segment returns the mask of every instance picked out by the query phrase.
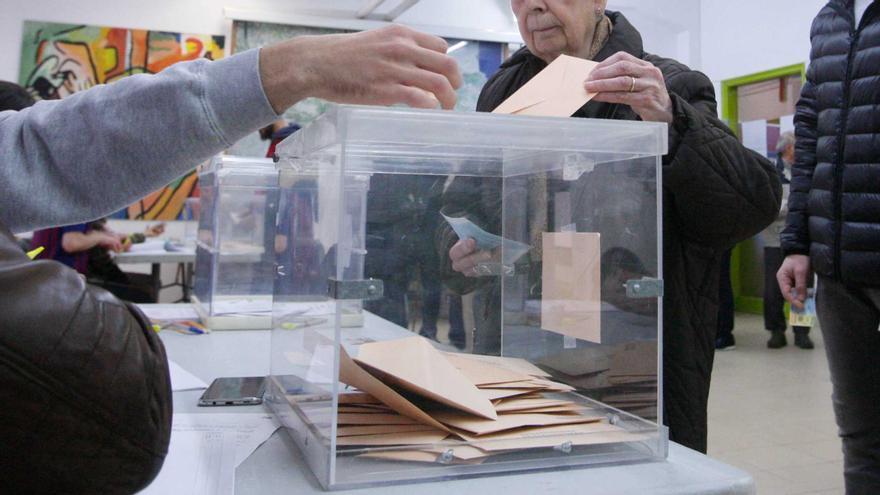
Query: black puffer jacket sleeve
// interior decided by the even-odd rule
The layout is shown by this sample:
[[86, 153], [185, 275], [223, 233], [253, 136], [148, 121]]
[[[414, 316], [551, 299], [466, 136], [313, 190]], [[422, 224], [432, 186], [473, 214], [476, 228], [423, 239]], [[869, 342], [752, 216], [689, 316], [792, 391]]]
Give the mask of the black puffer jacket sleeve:
[[801, 98], [798, 102], [795, 118], [796, 139], [795, 152], [795, 162], [792, 169], [786, 226], [781, 234], [781, 246], [785, 255], [798, 254], [809, 254], [810, 238], [808, 226], [808, 198], [817, 161], [816, 155], [817, 137], [817, 119], [815, 87], [811, 81], [811, 75], [808, 71], [807, 80], [802, 90]]
[[54, 261], [29, 261], [4, 225], [0, 225], [0, 362], [2, 417], [0, 424], [0, 479], [8, 493], [90, 493], [113, 494], [134, 493], [148, 484], [160, 471], [170, 440], [172, 404], [168, 365], [163, 345], [141, 312], [103, 290], [87, 285], [75, 271]]
[[679, 231], [686, 240], [716, 249], [727, 249], [761, 231], [775, 219], [780, 209], [782, 191], [779, 177], [769, 160], [743, 146], [729, 128], [718, 119], [713, 84], [704, 74], [694, 71], [682, 71], [667, 77], [667, 83], [673, 103], [674, 122], [670, 126], [669, 154], [664, 158], [664, 189], [670, 196], [674, 213], [665, 217], [681, 223]]

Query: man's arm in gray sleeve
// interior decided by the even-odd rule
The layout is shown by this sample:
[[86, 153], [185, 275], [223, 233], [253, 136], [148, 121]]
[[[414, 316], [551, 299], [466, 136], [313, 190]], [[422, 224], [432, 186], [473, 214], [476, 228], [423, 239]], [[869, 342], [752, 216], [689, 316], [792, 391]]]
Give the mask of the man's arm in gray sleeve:
[[0, 197], [0, 220], [16, 232], [95, 219], [122, 208], [175, 179], [256, 129], [272, 121], [276, 116], [263, 90], [260, 78], [259, 50], [252, 50], [218, 61], [202, 60], [177, 64], [155, 75], [134, 75], [112, 84], [98, 86], [59, 101], [43, 101], [21, 112], [0, 112], [0, 181], [3, 185]]

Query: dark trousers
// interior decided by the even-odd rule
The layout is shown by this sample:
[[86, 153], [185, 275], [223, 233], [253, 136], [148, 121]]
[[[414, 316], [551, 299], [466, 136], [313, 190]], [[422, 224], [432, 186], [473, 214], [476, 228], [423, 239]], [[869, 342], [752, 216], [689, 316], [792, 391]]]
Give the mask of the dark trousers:
[[715, 336], [732, 335], [734, 327], [734, 299], [730, 274], [730, 267], [731, 249], [722, 254], [719, 284], [719, 310], [717, 322], [717, 332]]
[[880, 494], [880, 366], [877, 361], [880, 356], [880, 289], [869, 289], [849, 287], [825, 277], [820, 277], [817, 294], [817, 311], [823, 335], [833, 388], [832, 400], [840, 437], [843, 443], [845, 484], [847, 495]]
[[[764, 326], [769, 331], [784, 331], [787, 327], [784, 311], [785, 300], [779, 287], [776, 275], [784, 260], [781, 248], [777, 247], [764, 247], [764, 275], [763, 304]], [[811, 327], [794, 326], [793, 331], [808, 333]], [[808, 286], [812, 288], [812, 276], [808, 280]]]

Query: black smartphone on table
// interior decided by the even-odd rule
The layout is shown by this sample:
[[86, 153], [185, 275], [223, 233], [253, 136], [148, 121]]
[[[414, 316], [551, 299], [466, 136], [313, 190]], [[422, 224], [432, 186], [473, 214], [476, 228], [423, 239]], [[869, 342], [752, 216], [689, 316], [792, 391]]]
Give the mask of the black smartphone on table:
[[216, 378], [202, 395], [198, 402], [199, 406], [257, 405], [262, 403], [262, 399], [265, 389], [265, 377], [225, 377]]

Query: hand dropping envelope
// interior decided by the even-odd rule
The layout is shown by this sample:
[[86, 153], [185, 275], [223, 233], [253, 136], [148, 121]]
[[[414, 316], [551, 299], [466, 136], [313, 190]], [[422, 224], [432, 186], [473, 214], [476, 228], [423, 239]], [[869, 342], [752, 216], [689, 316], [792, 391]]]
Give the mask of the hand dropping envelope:
[[474, 239], [476, 246], [479, 250], [484, 250], [489, 251], [501, 247], [502, 251], [502, 264], [510, 266], [531, 249], [529, 245], [501, 237], [497, 235], [486, 232], [468, 219], [461, 217], [450, 217], [443, 215], [444, 218], [453, 229], [460, 239]]
[[583, 85], [588, 76], [599, 63], [565, 55], [561, 55], [496, 108], [492, 113], [538, 116], [569, 117], [595, 96], [595, 93], [587, 93]]

